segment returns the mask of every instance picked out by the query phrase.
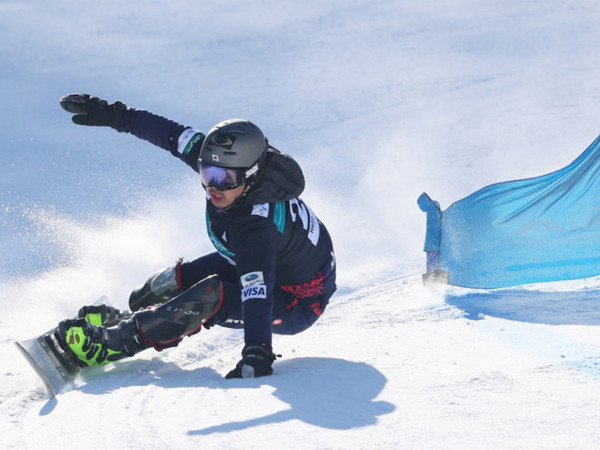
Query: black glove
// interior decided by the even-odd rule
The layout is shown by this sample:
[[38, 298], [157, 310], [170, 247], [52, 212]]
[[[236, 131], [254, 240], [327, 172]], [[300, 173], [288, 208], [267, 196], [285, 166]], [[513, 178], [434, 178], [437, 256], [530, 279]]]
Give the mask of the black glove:
[[250, 345], [245, 346], [242, 352], [242, 358], [237, 364], [235, 368], [226, 375], [225, 379], [240, 378], [252, 378], [270, 375], [273, 373], [272, 364], [276, 358], [276, 355], [264, 344], [262, 345]]
[[116, 129], [118, 126], [126, 106], [123, 102], [119, 101], [109, 104], [106, 100], [87, 94], [70, 94], [63, 97], [59, 100], [60, 104], [65, 111], [76, 114], [71, 118], [75, 124], [93, 126], [108, 126]]

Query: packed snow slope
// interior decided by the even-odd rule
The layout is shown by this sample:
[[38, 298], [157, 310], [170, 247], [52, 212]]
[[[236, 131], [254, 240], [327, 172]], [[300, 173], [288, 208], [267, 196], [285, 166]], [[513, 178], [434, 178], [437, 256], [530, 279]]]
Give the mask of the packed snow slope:
[[[424, 190], [446, 206], [480, 188], [495, 182], [535, 176], [566, 166], [600, 133], [600, 6], [593, 0], [411, 0], [392, 2], [378, 0], [155, 2], [5, 0], [0, 3], [0, 139], [0, 310], [0, 433], [3, 448], [60, 449], [79, 444], [89, 448], [257, 449], [284, 448], [598, 448], [600, 441], [600, 279], [479, 291], [421, 285], [425, 220], [415, 201]], [[147, 109], [204, 131], [225, 118], [244, 117], [257, 123], [275, 146], [294, 156], [304, 168], [308, 186], [303, 197], [331, 231], [338, 255], [339, 291], [316, 326], [295, 337], [275, 337], [275, 376], [253, 380], [226, 380], [222, 377], [238, 360], [243, 335], [222, 328], [205, 331], [160, 354], [150, 350], [106, 369], [90, 369], [74, 388], [51, 401], [13, 343], [40, 333], [105, 294], [115, 306], [125, 307], [129, 292], [155, 271], [183, 256], [190, 259], [212, 250], [205, 235], [202, 187], [194, 173], [164, 151], [112, 130], [74, 126], [57, 103], [61, 95], [82, 91]]]

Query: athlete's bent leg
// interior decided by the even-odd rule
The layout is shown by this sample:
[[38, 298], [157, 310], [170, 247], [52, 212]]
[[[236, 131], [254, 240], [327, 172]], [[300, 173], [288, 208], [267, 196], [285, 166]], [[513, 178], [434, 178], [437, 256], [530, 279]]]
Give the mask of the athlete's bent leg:
[[150, 347], [160, 350], [177, 345], [183, 337], [192, 335], [200, 331], [202, 324], [211, 318], [219, 309], [223, 301], [223, 291], [221, 281], [217, 275], [206, 278], [167, 302], [151, 308], [136, 312], [116, 326], [111, 327], [97, 326], [83, 319], [67, 320], [60, 323], [55, 334], [59, 343], [64, 350], [72, 352], [81, 366], [103, 365], [135, 354]]

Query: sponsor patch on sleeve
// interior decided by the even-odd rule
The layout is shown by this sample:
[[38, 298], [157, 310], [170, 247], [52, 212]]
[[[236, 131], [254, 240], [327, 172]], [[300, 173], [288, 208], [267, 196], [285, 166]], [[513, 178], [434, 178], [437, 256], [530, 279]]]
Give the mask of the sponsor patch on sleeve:
[[264, 277], [263, 272], [259, 271], [256, 272], [252, 272], [244, 274], [240, 278], [243, 289], [244, 288], [260, 284], [264, 284]]
[[246, 302], [247, 300], [254, 299], [267, 299], [267, 287], [263, 284], [258, 285], [251, 286], [249, 287], [243, 288], [241, 292], [242, 302]]
[[188, 154], [192, 147], [199, 141], [204, 138], [204, 134], [192, 128], [188, 128], [182, 132], [178, 139], [178, 143], [177, 152], [182, 155], [184, 154]]

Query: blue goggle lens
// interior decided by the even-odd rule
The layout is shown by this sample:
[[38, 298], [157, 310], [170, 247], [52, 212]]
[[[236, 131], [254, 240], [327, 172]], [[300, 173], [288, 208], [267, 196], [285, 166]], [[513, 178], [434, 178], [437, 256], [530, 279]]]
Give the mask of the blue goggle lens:
[[219, 190], [222, 191], [234, 189], [242, 185], [245, 179], [245, 176], [242, 170], [217, 167], [205, 163], [201, 163], [199, 169], [199, 173], [201, 177], [202, 184], [206, 187], [214, 187]]

